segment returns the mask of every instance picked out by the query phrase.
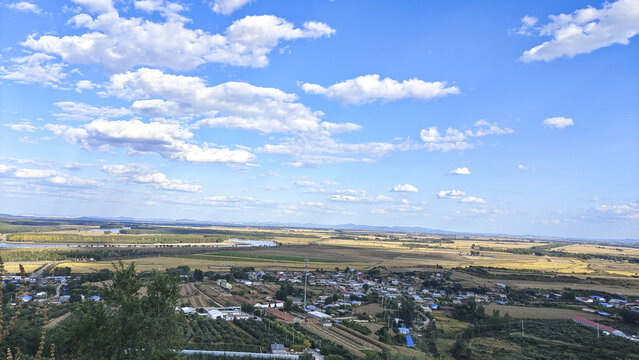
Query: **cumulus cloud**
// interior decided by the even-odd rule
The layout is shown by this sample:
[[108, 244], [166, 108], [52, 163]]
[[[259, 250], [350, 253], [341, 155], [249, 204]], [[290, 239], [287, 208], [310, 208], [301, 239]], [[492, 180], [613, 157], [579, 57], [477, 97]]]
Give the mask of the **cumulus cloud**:
[[83, 34], [60, 36], [31, 34], [22, 44], [31, 49], [61, 57], [66, 63], [83, 64], [100, 64], [112, 71], [124, 71], [139, 66], [150, 66], [168, 68], [179, 71], [191, 70], [205, 63], [219, 63], [249, 67], [264, 67], [269, 63], [268, 54], [283, 41], [307, 38], [330, 37], [336, 31], [324, 23], [309, 21], [298, 27], [283, 19], [271, 15], [249, 16], [235, 21], [225, 30], [224, 34], [212, 34], [200, 29], [190, 29], [184, 26], [190, 20], [176, 14], [183, 8], [177, 4], [158, 6], [156, 1], [137, 2], [136, 6], [141, 9], [159, 11], [166, 18], [166, 22], [156, 22], [139, 18], [121, 18], [110, 1], [78, 0], [91, 11], [99, 14], [95, 17], [84, 13], [74, 16], [69, 22], [80, 29], [87, 29]]
[[127, 164], [125, 165], [107, 165], [103, 166], [103, 171], [112, 176], [116, 177], [120, 182], [143, 184], [156, 189], [189, 192], [200, 192], [203, 186], [190, 184], [182, 180], [176, 179], [168, 179], [166, 175], [151, 168], [150, 166], [142, 164]]
[[244, 82], [228, 82], [209, 87], [204, 80], [198, 77], [166, 74], [158, 69], [141, 68], [136, 71], [113, 75], [105, 86], [105, 94], [128, 100], [135, 100], [130, 109], [141, 114], [151, 116], [176, 116], [201, 115], [206, 117], [195, 124], [200, 127], [224, 127], [258, 131], [264, 133], [279, 132], [283, 133], [322, 132], [328, 134], [358, 130], [362, 127], [353, 123], [337, 124], [320, 121], [321, 112], [315, 112], [297, 101], [296, 95], [287, 93], [275, 88], [258, 87]]
[[452, 175], [469, 175], [471, 174], [469, 169], [466, 167], [460, 167], [462, 168], [457, 168], [450, 171], [449, 174]]
[[64, 72], [65, 64], [53, 61], [55, 57], [42, 53], [34, 53], [29, 55], [21, 57], [16, 57], [11, 59], [12, 64], [8, 69], [0, 65], [0, 78], [15, 81], [21, 83], [37, 83], [47, 87], [59, 88], [62, 82], [68, 75]]
[[538, 22], [538, 18], [531, 16], [524, 16], [521, 20], [522, 24], [520, 28], [516, 31], [517, 34], [522, 35], [533, 35], [532, 31], [534, 26]]
[[438, 192], [437, 196], [441, 199], [458, 199], [463, 197], [467, 194], [463, 191], [459, 190], [443, 190]]
[[435, 126], [420, 130], [420, 137], [423, 142], [417, 148], [423, 148], [429, 151], [439, 151], [466, 150], [474, 147], [474, 145], [468, 141], [472, 138], [493, 135], [504, 135], [513, 133], [514, 130], [507, 128], [502, 128], [496, 123], [490, 123], [484, 120], [479, 120], [474, 124], [475, 130], [469, 130], [463, 131], [449, 127], [443, 135]]
[[6, 5], [9, 8], [17, 11], [24, 12], [29, 12], [35, 14], [40, 14], [43, 12], [41, 8], [35, 4], [25, 1], [21, 1], [23, 2], [10, 3]]
[[212, 10], [217, 13], [225, 15], [229, 15], [240, 8], [251, 2], [251, 0], [214, 0]]
[[72, 143], [77, 143], [90, 150], [104, 150], [114, 147], [127, 147], [130, 154], [143, 154], [154, 153], [169, 159], [191, 162], [214, 163], [247, 163], [254, 159], [254, 155], [245, 150], [235, 150], [219, 147], [215, 147], [209, 144], [197, 145], [190, 142], [194, 134], [179, 124], [154, 122], [146, 123], [139, 120], [128, 120], [110, 121], [99, 119], [79, 127], [75, 127], [58, 124], [45, 124], [46, 129]]
[[543, 120], [542, 124], [547, 127], [562, 129], [569, 126], [573, 126], [575, 124], [574, 123], [573, 119], [569, 118], [561, 117], [551, 117], [553, 118], [548, 118], [544, 120]]
[[99, 118], [101, 119], [118, 118], [131, 115], [131, 111], [125, 108], [115, 108], [106, 106], [98, 107], [82, 103], [70, 101], [65, 101], [63, 102], [57, 102], [53, 104], [60, 109], [60, 112], [54, 112], [53, 115], [59, 120], [77, 120], [86, 121]]
[[426, 100], [453, 94], [459, 94], [459, 90], [456, 86], [447, 87], [445, 82], [427, 82], [415, 78], [399, 82], [389, 78], [380, 79], [380, 75], [376, 74], [370, 74], [351, 79], [326, 87], [320, 85], [308, 83], [302, 84], [302, 89], [307, 93], [323, 95], [330, 99], [336, 100], [346, 104], [351, 104], [358, 105], [378, 101], [385, 102], [389, 102], [404, 98], [412, 98]]
[[[619, 0], [615, 2], [605, 2], [600, 9], [589, 7], [577, 10], [570, 14], [549, 15], [550, 22], [535, 28], [540, 36], [551, 36], [552, 39], [525, 51], [520, 58], [523, 62], [542, 61], [549, 61], [562, 57], [573, 57], [580, 54], [586, 54], [598, 49], [616, 44], [626, 45], [639, 31], [639, 3], [635, 0]], [[527, 31], [534, 25], [534, 22], [523, 29]], [[526, 16], [523, 20], [526, 26], [526, 21], [531, 22]]]
[[38, 129], [37, 127], [32, 125], [28, 122], [24, 122], [26, 123], [14, 124], [6, 124], [4, 125], [15, 131], [29, 132], [33, 132]]
[[410, 184], [403, 184], [405, 185], [398, 184], [391, 190], [394, 192], [419, 192], [418, 188]]
[[639, 202], [632, 202], [632, 203], [620, 205], [602, 205], [597, 207], [597, 211], [601, 213], [607, 214], [622, 218], [635, 220], [639, 220]]
[[51, 169], [17, 168], [17, 167], [0, 164], [0, 177], [6, 177], [28, 181], [46, 185], [55, 186], [84, 187], [95, 187], [100, 185], [99, 182], [94, 179], [88, 179], [61, 173], [55, 170]]
[[75, 3], [84, 7], [91, 12], [96, 13], [106, 13], [115, 11], [112, 0], [71, 0]]
[[100, 86], [88, 80], [81, 80], [76, 82], [76, 86], [75, 91], [80, 93], [84, 90], [91, 90], [96, 88]]

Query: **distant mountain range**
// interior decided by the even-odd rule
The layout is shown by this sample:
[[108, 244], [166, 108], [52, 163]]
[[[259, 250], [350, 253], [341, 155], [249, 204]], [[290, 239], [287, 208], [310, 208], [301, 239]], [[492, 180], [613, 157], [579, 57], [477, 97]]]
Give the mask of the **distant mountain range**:
[[72, 223], [93, 223], [98, 224], [108, 222], [117, 222], [125, 224], [138, 223], [170, 225], [209, 226], [247, 227], [270, 228], [295, 228], [350, 231], [362, 231], [442, 235], [498, 237], [511, 237], [529, 239], [563, 240], [568, 241], [603, 241], [626, 242], [639, 242], [639, 239], [606, 239], [584, 238], [571, 238], [535, 235], [518, 235], [498, 233], [481, 233], [459, 232], [421, 227], [399, 226], [381, 226], [354, 224], [346, 224], [330, 225], [310, 223], [288, 223], [266, 222], [223, 222], [205, 221], [190, 219], [174, 219], [154, 218], [146, 219], [127, 217], [98, 217], [86, 216], [82, 217], [60, 216], [20, 215], [0, 214], [0, 222], [2, 217], [8, 218], [47, 221], [62, 221]]

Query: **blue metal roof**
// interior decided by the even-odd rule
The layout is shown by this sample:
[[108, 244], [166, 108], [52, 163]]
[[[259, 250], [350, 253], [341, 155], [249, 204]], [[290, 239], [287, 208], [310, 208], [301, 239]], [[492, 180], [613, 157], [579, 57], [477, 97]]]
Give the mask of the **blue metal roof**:
[[411, 335], [406, 335], [407, 347], [414, 347], [415, 345], [412, 339]]

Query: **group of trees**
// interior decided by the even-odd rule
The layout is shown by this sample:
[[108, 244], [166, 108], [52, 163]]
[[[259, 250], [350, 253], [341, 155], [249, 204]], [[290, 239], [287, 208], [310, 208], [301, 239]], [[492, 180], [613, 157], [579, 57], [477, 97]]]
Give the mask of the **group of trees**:
[[[69, 318], [56, 334], [56, 345], [59, 353], [77, 359], [176, 359], [180, 357], [175, 350], [181, 349], [184, 341], [183, 332], [186, 320], [174, 311], [179, 295], [179, 287], [174, 277], [155, 272], [146, 281], [136, 273], [134, 264], [126, 266], [121, 262], [114, 271], [112, 284], [105, 289], [103, 302], [93, 301], [85, 301]], [[147, 289], [146, 294], [142, 296], [140, 290], [144, 285]]]

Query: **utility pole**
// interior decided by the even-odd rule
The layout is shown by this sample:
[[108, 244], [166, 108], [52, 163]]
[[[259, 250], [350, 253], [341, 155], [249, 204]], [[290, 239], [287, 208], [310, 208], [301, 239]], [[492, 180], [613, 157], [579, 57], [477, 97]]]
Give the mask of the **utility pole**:
[[523, 318], [521, 322], [522, 330], [522, 339], [524, 336], [524, 323]]
[[308, 263], [309, 261], [307, 256], [305, 259], [305, 273], [304, 292], [304, 310], [306, 313], [307, 299], [307, 288], [308, 270]]
[[600, 335], [599, 332], [599, 326], [596, 326], [597, 330], [597, 337], [598, 339]]

